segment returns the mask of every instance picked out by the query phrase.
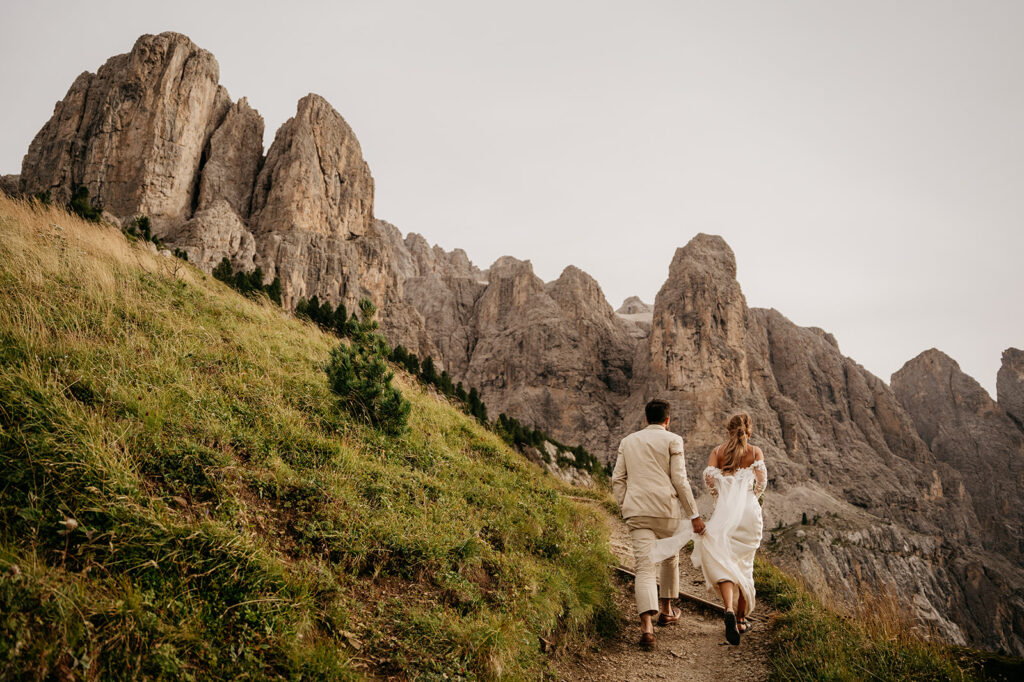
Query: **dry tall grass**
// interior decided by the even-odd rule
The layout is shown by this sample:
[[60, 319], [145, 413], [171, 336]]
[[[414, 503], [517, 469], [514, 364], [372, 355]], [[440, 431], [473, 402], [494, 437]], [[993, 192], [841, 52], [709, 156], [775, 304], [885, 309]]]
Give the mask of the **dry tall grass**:
[[539, 637], [581, 642], [612, 622], [605, 528], [591, 509], [566, 499], [564, 486], [531, 466], [475, 421], [400, 376], [397, 383], [413, 405], [408, 434], [393, 439], [349, 418], [327, 386], [323, 364], [337, 340], [287, 315], [264, 299], [247, 299], [188, 265], [153, 253], [114, 228], [83, 221], [62, 211], [0, 197], [0, 579], [0, 678], [339, 679], [394, 675], [427, 678], [537, 677], [546, 669]]

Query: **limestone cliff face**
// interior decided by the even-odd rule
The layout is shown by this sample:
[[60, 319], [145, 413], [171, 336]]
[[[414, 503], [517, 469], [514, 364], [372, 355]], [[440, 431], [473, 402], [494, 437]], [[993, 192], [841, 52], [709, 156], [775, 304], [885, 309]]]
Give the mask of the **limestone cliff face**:
[[176, 231], [174, 237], [168, 240], [186, 253], [189, 261], [207, 272], [211, 272], [223, 258], [228, 258], [235, 270], [249, 272], [255, 268], [254, 257], [256, 252], [255, 239], [235, 210], [228, 201], [222, 199], [211, 202], [196, 212], [192, 218]]
[[1014, 348], [1007, 348], [1002, 355], [1002, 363], [997, 375], [997, 396], [998, 404], [1017, 425], [1024, 431], [1024, 351]]
[[538, 425], [563, 442], [580, 443], [599, 456], [607, 457], [617, 442], [613, 429], [621, 419], [619, 407], [629, 393], [633, 340], [623, 323], [616, 318], [595, 280], [571, 265], [555, 281], [546, 285], [533, 273], [531, 263], [505, 257], [496, 262], [488, 271], [488, 284], [474, 306], [473, 344], [465, 377], [470, 385], [478, 386], [490, 409], [512, 415], [524, 423]]
[[1018, 560], [1024, 553], [1024, 508], [1019, 495], [1024, 486], [1024, 434], [1011, 419], [976, 381], [962, 372], [956, 362], [940, 351], [932, 349], [921, 354], [904, 365], [892, 378], [893, 390], [911, 415], [920, 434], [936, 457], [958, 471], [972, 497], [975, 514], [982, 526], [982, 539], [985, 546]]
[[622, 419], [619, 407], [628, 395], [636, 340], [630, 333], [630, 325], [616, 317], [595, 280], [577, 268], [569, 266], [557, 280], [546, 284], [533, 273], [531, 263], [504, 256], [484, 272], [473, 265], [461, 250], [446, 252], [413, 233], [399, 243], [397, 230], [386, 225], [391, 284], [373, 300], [388, 301], [382, 308], [382, 326], [391, 341], [401, 343], [422, 356], [432, 356], [456, 380], [479, 389], [493, 417], [503, 412], [529, 425], [540, 427], [561, 441], [581, 445], [606, 460], [617, 445], [616, 430]]
[[22, 193], [50, 192], [55, 201], [68, 201], [75, 186], [85, 185], [94, 201], [119, 218], [143, 214], [150, 217], [155, 235], [166, 236], [187, 220], [192, 211], [197, 177], [206, 143], [231, 104], [226, 91], [218, 85], [219, 67], [214, 57], [181, 34], [167, 33], [141, 36], [129, 53], [111, 58], [95, 73], [81, 73], [31, 144], [23, 162], [20, 186]]
[[199, 185], [198, 208], [202, 210], [219, 201], [225, 201], [238, 217], [249, 217], [254, 184], [263, 159], [264, 122], [262, 116], [249, 106], [247, 99], [243, 97], [229, 108], [222, 121], [211, 136], [206, 153], [207, 160], [203, 166]]
[[296, 115], [278, 130], [256, 182], [252, 203], [251, 223], [257, 238], [257, 263], [269, 277], [280, 276], [286, 305], [293, 305], [296, 300], [316, 295], [323, 299], [338, 299], [343, 262], [336, 257], [344, 241], [361, 236], [369, 230], [373, 220], [373, 180], [355, 135], [341, 116], [321, 97], [311, 94], [299, 100]]
[[234, 104], [219, 83], [219, 68], [214, 57], [181, 34], [167, 33], [141, 36], [129, 53], [111, 58], [94, 74], [81, 74], [31, 144], [24, 160], [18, 190], [26, 194], [49, 191], [54, 201], [66, 202], [79, 184], [88, 188], [92, 202], [117, 222], [144, 214], [150, 218], [154, 235], [187, 252], [193, 261], [208, 272], [226, 256], [238, 270], [261, 266], [268, 280], [280, 275], [286, 307], [314, 295], [333, 302], [342, 299], [360, 276], [362, 249], [345, 243], [368, 233], [373, 223], [373, 181], [353, 132], [338, 113], [321, 97], [311, 94], [299, 101], [296, 116], [281, 126], [265, 160], [263, 156], [263, 119], [243, 98]]

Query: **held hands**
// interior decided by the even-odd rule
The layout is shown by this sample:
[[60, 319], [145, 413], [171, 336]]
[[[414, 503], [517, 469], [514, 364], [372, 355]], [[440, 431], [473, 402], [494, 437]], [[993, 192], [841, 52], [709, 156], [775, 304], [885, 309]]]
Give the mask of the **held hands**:
[[699, 535], [703, 535], [706, 529], [705, 524], [702, 518], [699, 516], [691, 520], [692, 527], [694, 532]]

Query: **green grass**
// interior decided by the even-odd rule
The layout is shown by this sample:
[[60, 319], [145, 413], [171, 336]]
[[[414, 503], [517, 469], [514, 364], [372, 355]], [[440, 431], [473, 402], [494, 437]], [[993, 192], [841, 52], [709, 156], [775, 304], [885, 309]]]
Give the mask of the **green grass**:
[[895, 599], [864, 596], [856, 614], [848, 616], [826, 607], [819, 599], [796, 581], [766, 561], [759, 559], [755, 566], [755, 578], [759, 597], [778, 611], [773, 626], [771, 662], [773, 680], [834, 680], [838, 681], [883, 680], [956, 680], [1021, 679], [1022, 662], [926, 640], [915, 634], [910, 623], [897, 609]]
[[112, 228], [85, 222], [58, 210], [0, 198], [0, 599], [0, 678], [39, 679], [354, 679], [394, 675], [423, 679], [537, 678], [548, 669], [538, 638], [559, 638], [569, 646], [581, 644], [614, 621], [606, 531], [596, 511], [567, 498], [565, 486], [525, 462], [495, 435], [402, 375], [397, 384], [412, 403], [409, 433], [394, 439], [348, 418], [328, 388], [323, 366], [336, 339], [287, 316], [266, 300], [249, 300], [182, 262], [153, 255]]

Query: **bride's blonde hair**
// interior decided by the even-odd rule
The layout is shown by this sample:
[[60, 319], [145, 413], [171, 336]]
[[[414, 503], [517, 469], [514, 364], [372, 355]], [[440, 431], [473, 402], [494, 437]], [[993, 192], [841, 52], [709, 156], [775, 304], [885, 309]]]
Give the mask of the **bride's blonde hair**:
[[719, 468], [725, 473], [734, 472], [746, 451], [747, 443], [752, 431], [752, 421], [748, 414], [740, 413], [733, 416], [728, 423], [728, 441], [721, 449], [719, 457]]

